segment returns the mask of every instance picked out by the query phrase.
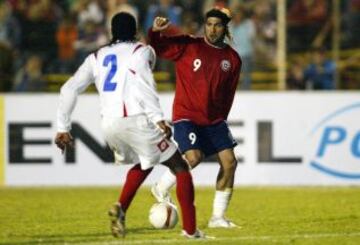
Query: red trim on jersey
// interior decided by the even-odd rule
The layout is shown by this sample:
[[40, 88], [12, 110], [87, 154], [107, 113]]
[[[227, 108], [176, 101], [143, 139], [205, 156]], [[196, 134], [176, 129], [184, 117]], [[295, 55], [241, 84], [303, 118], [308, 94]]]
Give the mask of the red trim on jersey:
[[136, 46], [133, 52], [133, 54], [140, 48], [144, 45], [140, 44]]
[[123, 103], [123, 116], [126, 117], [127, 117], [127, 111], [125, 103]]

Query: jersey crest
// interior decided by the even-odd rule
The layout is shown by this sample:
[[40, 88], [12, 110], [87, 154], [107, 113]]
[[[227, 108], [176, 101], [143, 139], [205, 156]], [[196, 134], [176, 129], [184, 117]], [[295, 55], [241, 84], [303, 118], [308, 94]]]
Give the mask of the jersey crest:
[[222, 60], [221, 63], [221, 69], [225, 72], [229, 71], [231, 67], [231, 64], [229, 60]]
[[169, 145], [166, 141], [165, 139], [163, 140], [157, 145], [160, 151], [163, 152], [167, 149], [168, 149]]

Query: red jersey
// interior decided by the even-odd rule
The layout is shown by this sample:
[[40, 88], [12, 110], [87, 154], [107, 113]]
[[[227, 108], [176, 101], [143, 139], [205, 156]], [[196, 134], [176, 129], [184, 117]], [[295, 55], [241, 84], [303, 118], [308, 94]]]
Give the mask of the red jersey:
[[150, 29], [149, 33], [150, 43], [154, 48], [158, 56], [162, 58], [169, 59], [175, 62], [176, 70], [176, 86], [175, 97], [173, 107], [173, 122], [185, 119], [191, 121], [198, 125], [211, 125], [227, 119], [230, 110], [233, 102], [241, 68], [241, 60], [237, 52], [228, 45], [223, 48], [219, 48], [211, 45], [205, 42], [204, 38], [195, 38], [187, 35], [170, 37], [163, 36], [158, 32], [154, 32]]

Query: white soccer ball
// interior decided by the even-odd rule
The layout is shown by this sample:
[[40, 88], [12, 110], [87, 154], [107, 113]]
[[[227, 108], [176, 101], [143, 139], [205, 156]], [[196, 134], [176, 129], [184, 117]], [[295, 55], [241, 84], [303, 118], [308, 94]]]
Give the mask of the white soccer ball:
[[177, 210], [175, 206], [164, 202], [158, 202], [160, 203], [155, 203], [151, 208], [149, 214], [149, 220], [150, 222], [153, 226], [154, 227], [158, 229], [169, 229], [174, 228], [178, 221], [178, 215]]

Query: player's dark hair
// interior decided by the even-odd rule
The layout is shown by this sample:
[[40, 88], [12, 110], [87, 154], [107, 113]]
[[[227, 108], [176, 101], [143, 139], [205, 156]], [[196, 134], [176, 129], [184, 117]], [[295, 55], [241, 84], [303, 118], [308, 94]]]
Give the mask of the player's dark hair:
[[221, 19], [224, 26], [225, 26], [229, 23], [231, 19], [231, 15], [229, 10], [224, 8], [220, 8], [222, 9], [216, 7], [208, 11], [205, 16], [206, 18], [206, 19], [210, 17], [216, 17]]
[[228, 26], [225, 26], [225, 35], [228, 39], [229, 41], [233, 41], [233, 38], [229, 30]]
[[112, 18], [111, 23], [111, 28], [112, 38], [109, 44], [113, 44], [119, 41], [120, 42], [131, 42], [136, 41], [137, 27], [135, 17], [128, 13], [124, 12], [119, 12]]

